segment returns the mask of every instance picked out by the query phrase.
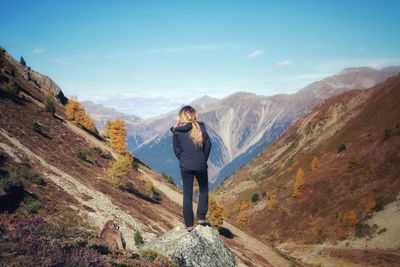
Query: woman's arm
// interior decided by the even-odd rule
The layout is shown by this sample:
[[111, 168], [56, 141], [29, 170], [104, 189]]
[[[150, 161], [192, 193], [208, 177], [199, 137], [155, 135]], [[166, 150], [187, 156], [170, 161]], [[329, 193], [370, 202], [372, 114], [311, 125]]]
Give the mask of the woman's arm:
[[179, 161], [180, 160], [181, 152], [182, 154], [182, 149], [179, 143], [179, 141], [176, 135], [173, 131], [171, 127], [171, 131], [173, 134], [173, 149], [175, 154]]
[[206, 161], [208, 160], [211, 149], [211, 143], [210, 138], [204, 126], [204, 152], [206, 156]]

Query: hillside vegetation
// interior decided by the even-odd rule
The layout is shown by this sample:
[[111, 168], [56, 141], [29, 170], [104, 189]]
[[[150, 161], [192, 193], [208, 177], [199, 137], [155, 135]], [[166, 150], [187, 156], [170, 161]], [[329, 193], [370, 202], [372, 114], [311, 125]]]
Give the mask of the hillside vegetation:
[[[354, 90], [329, 98], [289, 128], [281, 138], [264, 150], [248, 165], [239, 170], [218, 188], [216, 194], [226, 210], [227, 219], [263, 240], [278, 246], [286, 242], [297, 245], [330, 244], [345, 247], [350, 246], [355, 252], [334, 250], [325, 253], [327, 257], [342, 257], [356, 264], [368, 264], [377, 262], [383, 265], [399, 264], [400, 260], [398, 253], [400, 239], [398, 221], [400, 215], [398, 210], [391, 209], [389, 203], [396, 203], [400, 188], [400, 76], [396, 76], [379, 85], [367, 90]], [[372, 249], [369, 257], [362, 259], [355, 257], [357, 249]], [[383, 220], [382, 212], [387, 208], [391, 210]], [[389, 260], [387, 256], [388, 250], [393, 252]], [[380, 218], [378, 223], [375, 217]]]

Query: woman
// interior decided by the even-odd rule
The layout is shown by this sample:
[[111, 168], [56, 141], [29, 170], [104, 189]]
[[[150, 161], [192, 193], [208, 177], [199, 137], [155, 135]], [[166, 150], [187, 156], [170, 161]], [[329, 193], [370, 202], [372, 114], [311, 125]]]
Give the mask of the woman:
[[210, 139], [203, 122], [198, 121], [198, 115], [194, 108], [190, 106], [184, 106], [180, 111], [178, 115], [176, 125], [170, 129], [173, 134], [173, 149], [175, 154], [178, 159], [182, 178], [183, 190], [183, 211], [184, 221], [186, 228], [189, 232], [193, 229], [194, 219], [192, 203], [193, 187], [193, 182], [195, 176], [199, 185], [199, 199], [196, 217], [198, 224], [207, 225], [206, 215], [208, 210], [208, 170], [207, 161], [209, 157], [211, 146]]

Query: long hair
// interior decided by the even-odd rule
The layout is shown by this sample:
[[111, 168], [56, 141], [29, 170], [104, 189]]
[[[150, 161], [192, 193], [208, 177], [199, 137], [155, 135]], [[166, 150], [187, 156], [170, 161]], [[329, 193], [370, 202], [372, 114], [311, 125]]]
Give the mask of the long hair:
[[203, 139], [202, 132], [197, 120], [198, 120], [198, 115], [196, 111], [193, 107], [189, 106], [183, 106], [179, 112], [177, 119], [176, 126], [180, 126], [183, 124], [187, 123], [191, 123], [192, 124], [192, 128], [189, 132], [191, 138], [196, 146], [196, 148], [200, 148], [201, 149], [203, 145]]

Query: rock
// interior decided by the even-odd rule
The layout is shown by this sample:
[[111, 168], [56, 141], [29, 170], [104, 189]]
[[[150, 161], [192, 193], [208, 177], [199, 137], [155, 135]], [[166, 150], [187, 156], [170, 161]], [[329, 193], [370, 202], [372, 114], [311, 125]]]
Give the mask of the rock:
[[189, 233], [185, 228], [178, 227], [155, 239], [145, 245], [143, 249], [148, 248], [154, 249], [168, 256], [180, 266], [185, 266], [196, 267], [205, 266], [209, 267], [220, 266], [226, 267], [233, 266], [238, 266], [235, 256], [228, 248], [220, 237], [218, 231], [211, 227], [198, 225]]

